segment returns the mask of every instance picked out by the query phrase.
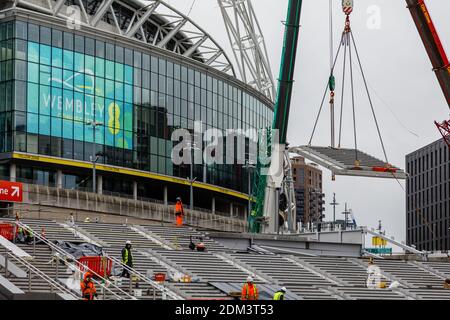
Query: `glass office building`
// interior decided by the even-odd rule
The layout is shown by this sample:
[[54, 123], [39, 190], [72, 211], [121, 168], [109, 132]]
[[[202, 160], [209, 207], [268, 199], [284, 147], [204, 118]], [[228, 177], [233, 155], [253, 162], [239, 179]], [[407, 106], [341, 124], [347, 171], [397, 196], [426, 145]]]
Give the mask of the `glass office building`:
[[[169, 188], [169, 197], [186, 194], [188, 187], [185, 182], [190, 173], [190, 165], [175, 166], [170, 156], [175, 143], [171, 139], [174, 129], [183, 128], [193, 131], [195, 121], [203, 121], [203, 129], [239, 129], [264, 128], [272, 124], [273, 104], [260, 93], [231, 76], [205, 64], [205, 60], [199, 54], [192, 58], [184, 58], [183, 54], [161, 49], [151, 45], [86, 27], [77, 29], [70, 28], [60, 19], [45, 21], [37, 11], [35, 18], [27, 8], [27, 17], [16, 11], [0, 20], [0, 152], [1, 156], [0, 175], [5, 179], [13, 177], [17, 181], [63, 188], [89, 190], [92, 186], [90, 165], [93, 154], [99, 155], [98, 161], [101, 193], [162, 200], [161, 186]], [[218, 198], [235, 201], [245, 207], [245, 196], [248, 192], [247, 173], [241, 165], [197, 164], [193, 169], [199, 188], [217, 193]], [[195, 203], [206, 208], [209, 204], [203, 200], [199, 191]], [[121, 168], [133, 170], [131, 175], [110, 168]]]

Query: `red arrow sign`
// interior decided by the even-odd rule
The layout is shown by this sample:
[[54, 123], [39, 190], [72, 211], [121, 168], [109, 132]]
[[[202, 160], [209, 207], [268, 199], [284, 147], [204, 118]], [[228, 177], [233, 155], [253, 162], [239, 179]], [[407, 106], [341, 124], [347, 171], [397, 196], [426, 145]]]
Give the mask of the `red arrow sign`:
[[22, 202], [23, 200], [23, 187], [22, 183], [13, 182], [5, 181], [0, 181], [0, 201], [11, 202]]

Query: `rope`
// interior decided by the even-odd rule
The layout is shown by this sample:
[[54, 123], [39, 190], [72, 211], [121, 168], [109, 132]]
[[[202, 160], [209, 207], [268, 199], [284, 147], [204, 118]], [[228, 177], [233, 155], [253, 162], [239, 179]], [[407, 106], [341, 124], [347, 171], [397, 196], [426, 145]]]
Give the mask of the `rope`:
[[333, 15], [332, 0], [329, 0], [329, 7], [330, 13], [329, 11], [330, 17], [330, 64], [331, 74], [333, 71], [333, 55], [334, 51], [333, 40]]
[[[355, 161], [358, 161], [357, 139], [356, 120], [355, 100], [354, 95], [354, 84], [353, 73], [352, 58], [352, 54], [351, 45], [349, 45], [349, 63], [350, 67], [351, 85], [352, 105], [353, 119], [354, 135], [355, 155]], [[347, 34], [347, 40], [349, 41], [348, 36], [349, 38], [348, 32]]]
[[347, 50], [348, 42], [342, 43], [343, 46], [345, 46], [344, 53], [343, 72], [342, 90], [341, 97], [341, 106], [340, 115], [339, 134], [339, 139], [338, 148], [342, 147], [341, 146], [342, 129], [343, 115], [344, 100], [345, 84], [346, 66]]
[[359, 55], [356, 45], [356, 43], [352, 32], [350, 31], [351, 38], [354, 46], [356, 55], [363, 79], [365, 87], [368, 97], [371, 109], [373, 115], [377, 130], [378, 134], [382, 147], [386, 162], [389, 163], [384, 143], [382, 137], [377, 119], [372, 101], [368, 87], [365, 75]]
[[[329, 81], [328, 79], [326, 87], [324, 91], [323, 97], [321, 103], [318, 114], [316, 118], [314, 127], [309, 141], [308, 145], [311, 146], [312, 140], [314, 136], [316, 128], [317, 128], [318, 121], [320, 117], [321, 113], [327, 93], [329, 86]], [[336, 54], [333, 65], [331, 69], [331, 75], [333, 74], [341, 48], [341, 46], [340, 46]], [[344, 37], [344, 33], [343, 33], [341, 38], [341, 42]]]

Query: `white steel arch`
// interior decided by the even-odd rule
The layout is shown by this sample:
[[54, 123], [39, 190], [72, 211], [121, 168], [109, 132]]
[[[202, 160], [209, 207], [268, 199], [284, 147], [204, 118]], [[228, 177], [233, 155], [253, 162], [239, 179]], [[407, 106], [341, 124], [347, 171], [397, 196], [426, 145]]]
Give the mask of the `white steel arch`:
[[233, 66], [225, 52], [211, 36], [190, 19], [166, 3], [162, 0], [11, 0], [13, 7], [28, 9], [63, 19], [71, 19], [70, 12], [71, 6], [78, 6], [81, 12], [79, 22], [80, 26], [86, 26], [110, 32], [170, 51], [195, 60], [220, 71], [236, 76]]
[[252, 5], [251, 0], [217, 0], [219, 4], [236, 62], [242, 80], [264, 94], [270, 99], [274, 101], [276, 94], [275, 82], [269, 61], [265, 42], [260, 25]]

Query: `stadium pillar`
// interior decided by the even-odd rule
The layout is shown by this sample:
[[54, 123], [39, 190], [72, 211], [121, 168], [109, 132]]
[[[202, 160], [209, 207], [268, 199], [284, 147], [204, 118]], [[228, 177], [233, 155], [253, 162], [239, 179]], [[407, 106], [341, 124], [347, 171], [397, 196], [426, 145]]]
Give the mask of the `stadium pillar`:
[[167, 186], [164, 186], [164, 205], [168, 205], [168, 190]]
[[134, 200], [137, 200], [138, 196], [138, 186], [137, 181], [133, 181], [133, 196]]
[[212, 200], [212, 209], [211, 209], [213, 214], [215, 214], [215, 206], [216, 208], [215, 201], [215, 197], [213, 197]]
[[101, 175], [97, 175], [97, 192], [98, 194], [102, 194], [103, 186], [103, 177]]
[[10, 180], [11, 182], [15, 182], [16, 180], [16, 165], [15, 163], [11, 163], [10, 166]]
[[62, 184], [63, 179], [63, 175], [61, 170], [57, 170], [57, 188], [60, 189], [63, 187], [63, 182]]
[[230, 202], [230, 218], [234, 217], [233, 216], [234, 207], [232, 202]]

